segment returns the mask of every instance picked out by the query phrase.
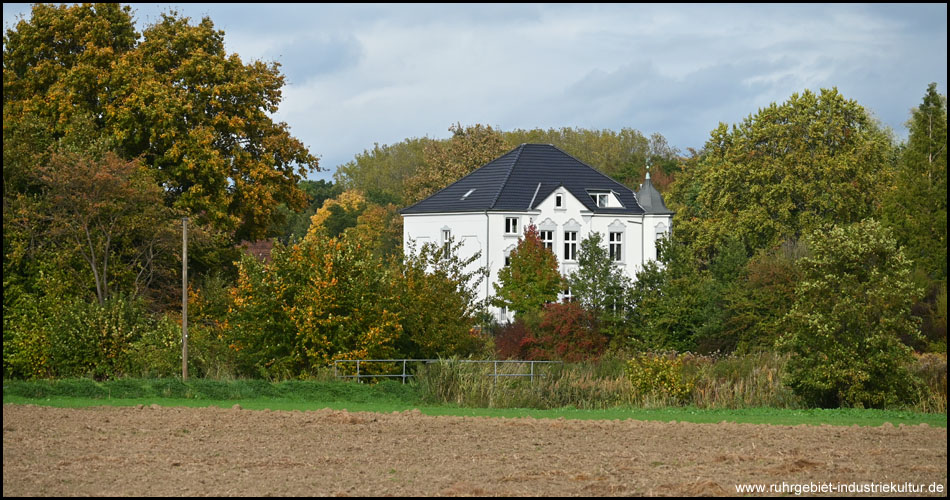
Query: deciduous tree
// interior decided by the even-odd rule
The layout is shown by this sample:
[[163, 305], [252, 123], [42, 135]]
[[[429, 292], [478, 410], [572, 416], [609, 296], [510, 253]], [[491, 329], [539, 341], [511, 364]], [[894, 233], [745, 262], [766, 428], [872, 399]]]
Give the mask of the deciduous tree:
[[[44, 145], [76, 133], [89, 133], [87, 127], [110, 141], [110, 147], [126, 160], [140, 157], [162, 187], [167, 205], [188, 211], [199, 223], [209, 223], [232, 236], [234, 241], [259, 239], [279, 222], [281, 202], [296, 211], [305, 207], [306, 197], [296, 184], [307, 172], [317, 170], [317, 159], [290, 133], [286, 124], [274, 122], [269, 115], [277, 111], [284, 79], [277, 65], [256, 61], [245, 65], [237, 55], [224, 52], [224, 34], [206, 17], [196, 24], [172, 11], [139, 34], [135, 31], [130, 8], [111, 4], [60, 6], [35, 4], [29, 20], [23, 20], [5, 33], [3, 54], [4, 88], [4, 147], [13, 136], [7, 136], [7, 124], [33, 123], [35, 134], [21, 134], [15, 137]], [[30, 170], [30, 163], [9, 166], [14, 171]]]
[[677, 212], [677, 231], [705, 263], [728, 238], [738, 237], [750, 255], [759, 249], [770, 248], [787, 239], [796, 239], [825, 223], [855, 223], [879, 212], [881, 187], [890, 185], [892, 149], [889, 138], [860, 105], [832, 89], [815, 94], [810, 91], [792, 95], [784, 104], [770, 104], [731, 129], [723, 124], [713, 131], [701, 157], [684, 171], [668, 198], [671, 208]]
[[530, 225], [525, 228], [524, 236], [510, 255], [510, 264], [499, 271], [495, 285], [496, 296], [493, 303], [498, 306], [504, 306], [526, 321], [537, 316], [545, 303], [556, 301], [558, 293], [563, 289], [564, 281], [559, 273], [556, 256], [541, 243], [536, 226]]
[[795, 291], [796, 299], [787, 317], [787, 333], [781, 345], [793, 354], [787, 365], [786, 383], [809, 404], [822, 407], [857, 406], [881, 408], [913, 400], [916, 395], [913, 377], [908, 371], [912, 350], [900, 341], [902, 336], [915, 335], [918, 320], [911, 315], [911, 306], [922, 292], [910, 279], [911, 263], [904, 255], [889, 232], [877, 221], [870, 219], [858, 223], [817, 230], [806, 238], [812, 255], [799, 260], [803, 277]]
[[615, 266], [603, 244], [603, 238], [600, 233], [594, 232], [581, 241], [578, 258], [578, 267], [567, 279], [572, 295], [592, 316], [599, 324], [599, 329], [611, 336], [620, 332], [624, 317], [625, 301], [629, 280], [620, 266]]

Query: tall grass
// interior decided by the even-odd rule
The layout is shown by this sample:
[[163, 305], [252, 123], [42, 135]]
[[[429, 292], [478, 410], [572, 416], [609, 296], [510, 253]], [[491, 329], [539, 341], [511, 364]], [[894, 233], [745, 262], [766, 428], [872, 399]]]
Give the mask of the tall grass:
[[695, 356], [685, 364], [687, 371], [692, 371], [695, 382], [691, 403], [698, 408], [732, 409], [762, 407], [785, 408], [802, 408], [802, 401], [782, 381], [782, 373], [789, 356], [770, 353], [755, 353], [744, 355], [733, 355], [721, 357]]
[[914, 411], [929, 413], [947, 413], [947, 354], [938, 354], [928, 353], [916, 356], [916, 360], [911, 369], [911, 373], [922, 381], [921, 395], [917, 404], [913, 407]]
[[[466, 407], [501, 408], [531, 408], [548, 409], [570, 407], [581, 409], [604, 409], [621, 406], [648, 408], [688, 406], [706, 409], [734, 409], [757, 408], [800, 409], [806, 406], [783, 382], [783, 372], [789, 356], [771, 353], [719, 356], [679, 355], [681, 362], [676, 364], [681, 379], [691, 387], [686, 397], [633, 384], [626, 368], [632, 356], [614, 353], [596, 362], [570, 363], [542, 366], [533, 381], [526, 378], [492, 377], [493, 365], [464, 364], [449, 360], [420, 367], [412, 380], [423, 402], [435, 404], [453, 404]], [[923, 381], [920, 401], [906, 410], [934, 413], [946, 413], [946, 357], [930, 355], [920, 357], [912, 372]], [[527, 370], [526, 366], [504, 365], [508, 373]], [[659, 357], [671, 354], [653, 354]]]
[[460, 363], [450, 359], [418, 367], [413, 380], [423, 402], [435, 404], [454, 404], [465, 407], [504, 408], [532, 408], [545, 409], [571, 407], [582, 409], [602, 409], [629, 404], [630, 382], [621, 374], [611, 375], [598, 372], [599, 364], [587, 363], [535, 365], [535, 378], [509, 376], [518, 373], [528, 373], [528, 364], [505, 363], [498, 365], [498, 377], [494, 377], [495, 367], [491, 364]]

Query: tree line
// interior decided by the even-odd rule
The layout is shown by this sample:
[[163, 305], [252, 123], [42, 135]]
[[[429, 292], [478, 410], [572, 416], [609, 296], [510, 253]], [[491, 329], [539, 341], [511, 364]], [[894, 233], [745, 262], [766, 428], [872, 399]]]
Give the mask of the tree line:
[[[782, 350], [793, 354], [791, 383], [815, 405], [885, 405], [911, 393], [904, 370], [914, 351], [946, 353], [946, 100], [932, 83], [910, 116], [908, 141], [899, 144], [862, 106], [833, 89], [807, 90], [761, 109], [738, 124], [716, 126], [702, 149], [680, 152], [657, 133], [566, 128], [502, 131], [483, 124], [452, 124], [448, 139], [410, 138], [392, 145], [375, 144], [335, 170], [334, 182], [305, 180], [320, 167], [315, 156], [281, 124], [268, 118], [279, 106], [284, 78], [277, 63], [246, 62], [224, 50], [224, 35], [207, 17], [196, 23], [171, 11], [138, 33], [130, 7], [111, 4], [56, 6], [36, 4], [30, 17], [4, 34], [4, 375], [18, 377], [176, 373], [176, 325], [180, 323], [180, 218], [190, 218], [190, 284], [197, 372], [280, 378], [305, 376], [317, 367], [345, 356], [505, 355], [536, 358], [591, 359], [609, 352], [670, 351], [716, 353]], [[484, 305], [475, 303], [460, 261], [433, 246], [404, 257], [400, 209], [418, 201], [524, 142], [551, 143], [635, 190], [650, 166], [651, 179], [675, 214], [673, 235], [661, 243], [659, 257], [630, 283], [613, 271], [598, 234], [581, 242], [578, 274], [561, 277], [529, 229], [502, 275], [494, 300], [518, 313], [515, 325], [492, 325]], [[272, 240], [271, 256], [263, 261], [241, 253], [241, 241]], [[556, 294], [569, 286], [575, 301], [557, 305]]]

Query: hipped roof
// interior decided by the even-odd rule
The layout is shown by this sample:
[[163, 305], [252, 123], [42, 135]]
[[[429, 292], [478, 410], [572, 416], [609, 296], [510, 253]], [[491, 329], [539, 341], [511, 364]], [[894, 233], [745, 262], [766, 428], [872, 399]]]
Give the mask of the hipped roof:
[[[522, 144], [512, 150], [425, 199], [402, 210], [402, 214], [490, 211], [523, 211], [532, 210], [561, 185], [593, 213], [636, 215], [645, 213], [634, 191], [550, 144]], [[590, 195], [590, 191], [613, 191], [623, 207], [619, 208], [597, 207]]]

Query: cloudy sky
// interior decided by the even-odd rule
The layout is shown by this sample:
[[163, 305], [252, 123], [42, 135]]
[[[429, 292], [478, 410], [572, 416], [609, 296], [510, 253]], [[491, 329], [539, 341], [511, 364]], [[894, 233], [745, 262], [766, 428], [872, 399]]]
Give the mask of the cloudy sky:
[[[329, 179], [336, 167], [374, 144], [392, 144], [411, 137], [447, 138], [450, 124], [486, 124], [502, 130], [571, 127], [619, 130], [627, 126], [648, 135], [658, 131], [680, 150], [701, 147], [719, 122], [734, 124], [772, 102], [784, 102], [792, 93], [834, 87], [872, 112], [899, 139], [906, 139], [905, 123], [912, 107], [919, 105], [929, 82], [937, 82], [939, 92], [947, 94], [947, 4], [686, 5], [472, 4], [132, 4], [139, 31], [156, 21], [159, 13], [173, 9], [195, 21], [206, 15], [225, 33], [226, 48], [245, 60], [278, 61], [287, 79], [283, 102], [276, 116], [321, 159], [322, 172], [310, 176]], [[3, 4], [4, 29], [13, 27], [21, 14], [29, 16], [29, 4]]]

